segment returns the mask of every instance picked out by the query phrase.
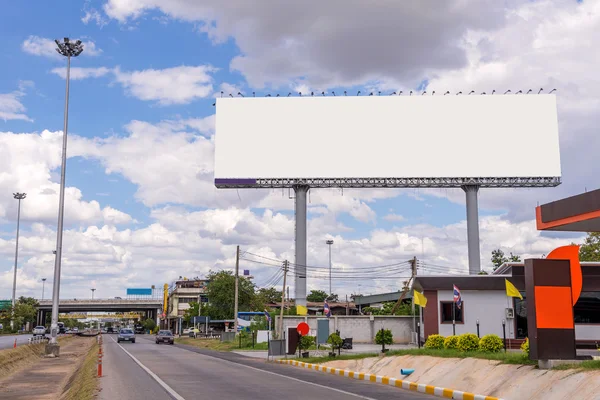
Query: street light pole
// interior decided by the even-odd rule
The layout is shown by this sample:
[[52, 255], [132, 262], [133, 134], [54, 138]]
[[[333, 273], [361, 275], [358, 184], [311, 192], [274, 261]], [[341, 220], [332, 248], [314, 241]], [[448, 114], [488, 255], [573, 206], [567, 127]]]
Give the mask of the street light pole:
[[332, 292], [332, 287], [331, 276], [332, 270], [331, 251], [331, 245], [335, 242], [332, 240], [327, 240], [326, 243], [329, 247], [329, 295], [330, 297], [333, 293]]
[[26, 193], [13, 193], [14, 198], [18, 200], [18, 215], [17, 220], [16, 243], [15, 255], [14, 272], [12, 294], [12, 316], [10, 324], [11, 330], [14, 329], [14, 312], [16, 304], [16, 284], [17, 276], [18, 254], [18, 250], [20, 223], [20, 216], [21, 200], [26, 198]]
[[44, 294], [45, 284], [46, 278], [42, 278], [43, 286], [42, 292], [42, 296], [41, 300], [44, 300]]
[[70, 63], [71, 57], [77, 57], [83, 50], [83, 46], [80, 40], [71, 43], [69, 39], [65, 37], [62, 43], [55, 39], [57, 46], [56, 51], [67, 58], [66, 83], [63, 136], [62, 151], [61, 176], [57, 234], [57, 241], [54, 274], [52, 302], [52, 311], [51, 334], [50, 340], [46, 348], [46, 354], [59, 355], [59, 345], [57, 341], [58, 329], [59, 300], [63, 231], [65, 186], [66, 160], [68, 121], [69, 86], [70, 74]]

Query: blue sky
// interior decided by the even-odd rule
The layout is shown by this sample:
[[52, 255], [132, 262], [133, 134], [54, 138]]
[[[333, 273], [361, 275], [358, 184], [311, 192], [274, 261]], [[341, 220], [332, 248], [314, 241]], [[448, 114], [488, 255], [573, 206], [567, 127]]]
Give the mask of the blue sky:
[[[212, 267], [232, 262], [228, 244], [243, 239], [277, 258], [290, 256], [293, 204], [288, 200], [251, 191], [240, 193], [242, 204], [251, 206], [250, 215], [235, 209], [240, 205], [235, 192], [214, 194], [206, 174], [210, 150], [214, 96], [242, 93], [260, 95], [303, 91], [349, 93], [436, 90], [466, 88], [489, 90], [489, 80], [496, 87], [516, 87], [523, 74], [536, 75], [511, 65], [510, 37], [536, 31], [506, 17], [510, 11], [460, 5], [444, 22], [426, 10], [415, 15], [401, 4], [391, 6], [398, 20], [415, 21], [402, 29], [413, 29], [410, 35], [395, 36], [397, 23], [365, 15], [362, 6], [349, 6], [345, 20], [337, 19], [338, 11], [331, 3], [321, 9], [310, 6], [277, 11], [288, 19], [284, 24], [270, 10], [241, 3], [228, 9], [209, 2], [204, 8], [190, 0], [175, 0], [167, 6], [142, 1], [100, 0], [79, 2], [36, 2], [34, 7], [15, 2], [4, 3], [0, 23], [0, 93], [12, 102], [7, 110], [22, 117], [0, 120], [0, 134], [4, 132], [12, 166], [0, 166], [0, 185], [6, 172], [6, 196], [0, 204], [0, 295], [5, 298], [11, 277], [15, 214], [12, 191], [29, 190], [23, 217], [24, 250], [22, 255], [24, 292], [38, 290], [40, 276], [47, 276], [52, 260], [46, 258], [56, 227], [56, 211], [50, 205], [57, 197], [36, 197], [36, 188], [55, 186], [59, 180], [59, 137], [41, 142], [42, 131], [59, 132], [63, 128], [64, 79], [51, 71], [65, 66], [66, 60], [47, 51], [43, 41], [68, 36], [88, 44], [82, 55], [72, 61], [73, 70], [99, 76], [71, 79], [67, 186], [81, 191], [67, 228], [73, 230], [72, 267], [87, 265], [66, 290], [70, 294], [77, 294], [76, 281], [110, 280], [116, 294], [130, 279], [157, 285], [170, 276], [202, 274]], [[430, 192], [409, 189], [392, 198], [379, 194], [371, 201], [367, 193], [354, 195], [328, 194], [311, 206], [325, 208], [324, 213], [309, 213], [318, 229], [316, 243], [327, 237], [336, 237], [337, 253], [363, 251], [368, 240], [375, 263], [413, 257], [404, 250], [382, 252], [373, 233], [383, 231], [390, 235], [406, 234], [417, 242], [429, 237], [433, 242], [453, 235], [464, 242], [464, 194], [459, 190]], [[486, 192], [480, 204], [480, 217], [503, 228], [482, 228], [482, 261], [493, 247], [520, 249], [521, 253], [536, 253], [539, 236], [532, 224], [535, 202], [577, 191], [572, 178], [564, 192]], [[190, 240], [191, 234], [203, 250], [173, 249], [168, 261], [158, 261], [161, 243]], [[451, 254], [427, 254], [436, 264], [464, 267], [466, 247]], [[470, 29], [484, 31], [495, 46], [472, 45], [467, 40]], [[522, 223], [528, 238], [517, 242], [505, 231]], [[485, 75], [490, 62], [504, 63], [507, 72], [498, 76]], [[568, 68], [558, 66], [535, 84], [542, 87]], [[157, 218], [169, 205], [193, 214]], [[326, 262], [326, 250], [315, 244], [313, 264]], [[558, 20], [574, 10], [562, 6], [548, 9]], [[287, 222], [264, 216], [265, 207], [288, 217]], [[347, 38], [357, 24], [365, 29], [363, 37]], [[528, 63], [547, 65], [541, 50]], [[80, 233], [92, 228], [105, 232], [101, 238]], [[32, 149], [42, 152], [40, 146], [53, 149], [36, 160]], [[144, 277], [143, 268], [151, 268], [160, 278]], [[538, 7], [527, 2], [515, 2], [514, 7]], [[352, 265], [352, 257], [338, 261], [345, 266]], [[318, 24], [329, 20], [330, 32]], [[370, 54], [375, 46], [385, 46], [378, 53]], [[576, 38], [586, 32], [566, 32]], [[90, 254], [94, 262], [86, 262], [83, 254]], [[575, 166], [567, 154], [563, 162]], [[48, 167], [52, 177], [42, 178]], [[407, 245], [399, 238], [398, 248]], [[202, 179], [192, 171], [202, 171]]]

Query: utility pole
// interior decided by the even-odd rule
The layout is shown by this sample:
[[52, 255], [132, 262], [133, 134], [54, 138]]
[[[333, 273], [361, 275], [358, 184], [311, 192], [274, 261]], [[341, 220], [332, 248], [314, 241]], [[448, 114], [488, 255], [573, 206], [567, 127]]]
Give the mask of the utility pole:
[[[414, 300], [414, 283], [417, 273], [417, 260], [416, 256], [410, 261], [411, 263], [411, 289], [413, 298], [412, 301], [413, 326], [413, 330], [415, 333], [417, 332], [416, 327], [415, 303]], [[417, 341], [420, 339], [418, 338], [415, 340]]]
[[285, 295], [286, 289], [287, 275], [289, 263], [286, 259], [283, 264], [284, 277], [283, 282], [282, 298], [282, 302], [280, 311], [279, 330], [278, 329], [279, 334], [278, 338], [281, 339], [283, 336], [283, 317], [284, 309]]
[[[394, 315], [398, 307], [399, 307], [403, 300], [405, 296], [412, 287], [412, 282], [413, 282], [416, 275], [416, 270], [417, 260], [415, 256], [413, 259], [409, 261], [412, 270], [411, 277], [407, 283], [405, 288], [403, 289], [401, 294], [398, 300], [392, 309], [392, 313], [390, 314]], [[413, 311], [414, 309], [414, 304], [413, 306]]]
[[239, 257], [240, 253], [239, 246], [238, 244], [236, 251], [236, 255], [235, 278], [235, 284], [234, 307], [234, 331], [237, 335], [238, 329], [238, 304], [239, 276]]
[[291, 304], [290, 300], [289, 285], [286, 290], [287, 292], [287, 300], [288, 306]]

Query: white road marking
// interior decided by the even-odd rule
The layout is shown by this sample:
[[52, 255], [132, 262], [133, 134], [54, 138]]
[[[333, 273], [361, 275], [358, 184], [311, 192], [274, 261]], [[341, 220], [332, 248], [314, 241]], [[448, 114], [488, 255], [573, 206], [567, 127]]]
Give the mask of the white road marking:
[[216, 357], [208, 355], [201, 353], [196, 353], [203, 356], [213, 358], [217, 360], [228, 362], [233, 364], [247, 368], [264, 373], [281, 377], [294, 381], [326, 389], [357, 398], [368, 400], [376, 400], [376, 399], [360, 395], [342, 390], [330, 387], [299, 379], [284, 375], [269, 371], [264, 370], [257, 368]]
[[155, 374], [148, 368], [144, 365], [121, 345], [112, 337], [110, 338], [135, 362], [143, 369], [160, 385], [174, 398], [177, 400], [186, 400], [163, 381]]

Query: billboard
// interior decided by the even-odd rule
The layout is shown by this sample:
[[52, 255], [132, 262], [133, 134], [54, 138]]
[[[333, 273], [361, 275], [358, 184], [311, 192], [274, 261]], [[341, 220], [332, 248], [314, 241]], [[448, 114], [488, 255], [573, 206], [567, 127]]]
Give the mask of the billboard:
[[127, 288], [127, 295], [148, 295], [148, 296], [152, 295], [152, 288]]
[[[458, 186], [479, 180], [482, 186], [555, 186], [559, 184], [561, 173], [556, 98], [554, 94], [524, 95], [464, 95], [270, 97], [218, 98], [216, 104], [215, 164], [215, 186], [220, 187], [290, 187], [306, 180], [310, 186], [367, 187], [372, 179], [372, 187], [384, 186], [393, 187], [436, 186]], [[503, 179], [505, 184], [496, 184]]]

